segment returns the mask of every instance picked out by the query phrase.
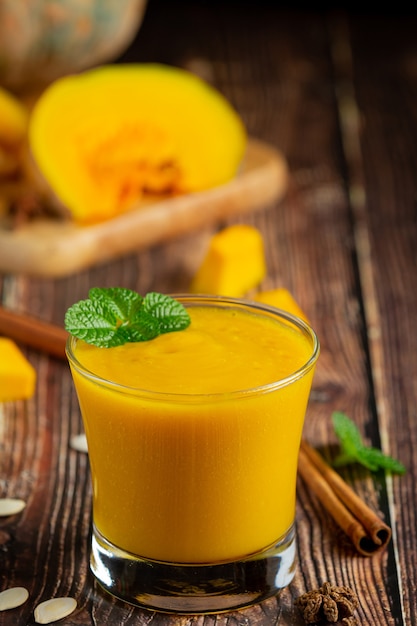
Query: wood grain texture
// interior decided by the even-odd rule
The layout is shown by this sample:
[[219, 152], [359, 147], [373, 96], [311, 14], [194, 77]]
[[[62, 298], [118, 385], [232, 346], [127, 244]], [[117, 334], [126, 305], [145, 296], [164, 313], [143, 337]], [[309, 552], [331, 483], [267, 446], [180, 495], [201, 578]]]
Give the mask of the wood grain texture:
[[0, 270], [15, 273], [21, 273], [49, 277], [61, 277], [131, 252], [142, 249], [217, 223], [226, 217], [233, 217], [259, 209], [280, 199], [286, 193], [288, 174], [285, 158], [277, 149], [254, 139], [250, 139], [240, 171], [234, 179], [224, 185], [205, 191], [168, 198], [145, 200], [136, 207], [110, 220], [90, 225], [82, 225], [69, 221], [41, 219], [30, 221], [15, 229], [0, 228]]
[[[354, 86], [358, 110], [362, 113], [360, 139], [364, 192], [364, 202], [355, 208], [355, 222], [368, 233], [365, 242], [359, 229], [358, 256], [364, 284], [373, 284], [374, 302], [369, 299], [370, 288], [364, 288], [364, 308], [367, 313], [369, 350], [372, 364], [372, 379], [375, 392], [377, 420], [369, 430], [369, 437], [391, 454], [401, 458], [407, 469], [407, 475], [400, 480], [394, 478], [388, 485], [388, 499], [392, 517], [396, 518], [395, 558], [392, 566], [399, 574], [399, 593], [396, 599], [399, 623], [414, 624], [417, 620], [416, 585], [415, 581], [417, 492], [416, 487], [417, 463], [414, 451], [417, 443], [416, 419], [417, 381], [416, 341], [414, 322], [417, 305], [416, 206], [415, 202], [417, 185], [412, 173], [416, 167], [417, 112], [414, 104], [417, 86], [417, 50], [409, 38], [417, 25], [415, 17], [406, 21], [394, 16], [392, 20], [376, 20], [376, 31], [372, 47], [367, 40], [368, 18], [351, 26]], [[388, 37], [389, 51], [385, 45]]]
[[[309, 317], [321, 340], [322, 349], [303, 435], [330, 460], [335, 453], [336, 442], [330, 422], [332, 410], [343, 410], [354, 418], [367, 442], [380, 446], [401, 459], [407, 466], [407, 476], [388, 478], [353, 467], [343, 470], [344, 479], [393, 527], [394, 535], [387, 551], [370, 559], [359, 557], [300, 478], [297, 498], [298, 567], [294, 582], [279, 597], [246, 610], [221, 615], [180, 617], [151, 613], [123, 605], [98, 590], [87, 567], [91, 498], [87, 457], [69, 448], [69, 438], [81, 430], [78, 406], [66, 364], [29, 350], [24, 350], [38, 372], [37, 395], [28, 402], [3, 404], [0, 408], [0, 494], [27, 500], [27, 509], [16, 518], [0, 519], [0, 588], [24, 584], [32, 593], [26, 606], [0, 615], [0, 625], [33, 625], [33, 604], [53, 596], [71, 594], [77, 598], [80, 608], [63, 622], [67, 625], [124, 625], [239, 626], [267, 625], [302, 626], [303, 620], [293, 604], [296, 596], [327, 581], [354, 587], [361, 604], [357, 612], [358, 623], [369, 626], [411, 626], [417, 622], [416, 578], [417, 534], [417, 471], [414, 450], [417, 443], [417, 355], [414, 327], [417, 304], [415, 181], [417, 138], [415, 21], [319, 13], [286, 12], [269, 4], [245, 3], [238, 12], [233, 4], [153, 1], [136, 41], [124, 58], [128, 60], [155, 60], [184, 66], [197, 65], [239, 110], [251, 134], [281, 150], [291, 170], [286, 198], [242, 217], [224, 216], [219, 225], [241, 220], [255, 225], [264, 233], [269, 273], [262, 287], [288, 287]], [[151, 290], [174, 292], [186, 291], [214, 226], [210, 226], [56, 279], [2, 273], [0, 280], [2, 305], [61, 325], [66, 308], [87, 294], [89, 287], [121, 285], [143, 292]]]

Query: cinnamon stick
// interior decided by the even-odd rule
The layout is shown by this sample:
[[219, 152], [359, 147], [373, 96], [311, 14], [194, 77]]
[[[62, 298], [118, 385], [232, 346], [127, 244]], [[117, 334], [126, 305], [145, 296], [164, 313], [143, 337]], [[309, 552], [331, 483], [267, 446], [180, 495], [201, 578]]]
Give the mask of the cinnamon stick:
[[17, 313], [0, 306], [0, 334], [4, 335], [19, 342], [62, 359], [66, 359], [65, 348], [68, 334], [63, 328], [42, 321], [27, 315]]
[[310, 446], [306, 441], [302, 441], [300, 450], [298, 470], [301, 476], [339, 526], [349, 537], [358, 552], [364, 556], [370, 556], [384, 549], [391, 539], [391, 528], [384, 523], [374, 511], [367, 506], [342, 478], [339, 474], [330, 467], [317, 451]]

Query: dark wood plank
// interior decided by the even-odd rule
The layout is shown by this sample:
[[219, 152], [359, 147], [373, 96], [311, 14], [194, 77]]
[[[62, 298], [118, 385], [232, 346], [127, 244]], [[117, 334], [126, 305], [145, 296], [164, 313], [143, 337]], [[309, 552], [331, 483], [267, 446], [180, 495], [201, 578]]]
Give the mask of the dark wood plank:
[[[413, 578], [415, 574], [415, 561], [411, 547], [417, 543], [417, 492], [415, 488], [417, 466], [414, 451], [417, 435], [415, 424], [417, 397], [415, 383], [417, 376], [416, 348], [414, 328], [417, 303], [417, 260], [416, 183], [414, 174], [417, 160], [416, 140], [417, 113], [415, 103], [417, 84], [417, 51], [414, 35], [417, 24], [415, 16], [407, 19], [391, 16], [372, 19], [363, 17], [351, 22], [352, 63], [360, 136], [360, 153], [349, 163], [351, 183], [363, 185], [362, 201], [354, 205], [357, 228], [357, 249], [363, 292], [379, 432], [375, 425], [368, 425], [368, 436], [376, 444], [403, 461], [407, 468], [406, 476], [391, 480], [388, 498], [392, 516], [397, 520], [395, 566], [402, 573], [399, 582], [398, 612], [407, 624], [417, 621], [417, 605]], [[361, 181], [357, 174], [358, 160], [362, 170]]]

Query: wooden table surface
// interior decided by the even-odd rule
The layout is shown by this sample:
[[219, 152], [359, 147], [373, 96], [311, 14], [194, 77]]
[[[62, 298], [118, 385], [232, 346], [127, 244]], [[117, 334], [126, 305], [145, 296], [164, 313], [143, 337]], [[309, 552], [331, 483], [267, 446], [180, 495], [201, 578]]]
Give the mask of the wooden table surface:
[[[123, 59], [129, 61], [160, 61], [192, 69], [213, 82], [237, 108], [251, 134], [283, 151], [291, 171], [288, 191], [283, 200], [239, 220], [256, 225], [264, 235], [269, 273], [261, 288], [288, 287], [302, 306], [320, 337], [322, 349], [305, 426], [305, 438], [331, 459], [336, 441], [329, 417], [337, 409], [353, 417], [367, 442], [400, 459], [408, 469], [403, 477], [373, 474], [352, 465], [342, 475], [393, 528], [393, 538], [386, 551], [371, 558], [360, 557], [301, 479], [298, 483], [297, 515], [298, 567], [294, 582], [279, 596], [244, 611], [208, 616], [170, 616], [139, 610], [112, 599], [97, 588], [88, 569], [91, 490], [87, 456], [68, 447], [70, 438], [81, 431], [80, 415], [67, 363], [23, 347], [38, 373], [37, 392], [31, 400], [0, 404], [0, 495], [25, 499], [27, 509], [17, 516], [0, 519], [0, 590], [21, 584], [30, 591], [30, 600], [21, 608], [0, 613], [0, 625], [33, 625], [33, 606], [50, 597], [74, 595], [79, 609], [61, 622], [66, 625], [213, 624], [263, 624], [301, 625], [303, 621], [293, 602], [298, 595], [327, 581], [353, 587], [360, 599], [358, 623], [379, 626], [417, 623], [417, 388], [417, 90], [417, 23], [415, 17], [321, 11], [285, 10], [270, 3], [184, 2], [150, 0], [143, 26]], [[94, 286], [125, 286], [143, 293], [152, 290], [172, 293], [186, 291], [210, 230], [179, 238], [60, 279], [0, 274], [0, 295], [3, 306], [61, 325], [65, 310]]]

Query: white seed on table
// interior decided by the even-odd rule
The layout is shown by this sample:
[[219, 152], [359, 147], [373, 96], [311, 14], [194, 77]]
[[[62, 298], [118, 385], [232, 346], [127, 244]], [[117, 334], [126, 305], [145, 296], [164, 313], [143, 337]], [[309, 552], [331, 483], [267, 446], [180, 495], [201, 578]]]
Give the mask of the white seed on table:
[[74, 450], [87, 453], [88, 449], [87, 442], [85, 434], [80, 434], [72, 437], [70, 441], [70, 445]]
[[70, 597], [61, 597], [55, 598], [43, 602], [36, 607], [34, 613], [35, 622], [39, 624], [48, 624], [64, 618], [73, 612], [77, 606], [77, 603], [75, 599]]
[[7, 516], [16, 514], [20, 512], [25, 508], [26, 504], [23, 500], [19, 499], [9, 498], [0, 498], [0, 516]]
[[26, 588], [22, 587], [13, 587], [0, 592], [0, 611], [4, 611], [6, 610], [15, 608], [25, 603], [29, 597], [29, 593]]

